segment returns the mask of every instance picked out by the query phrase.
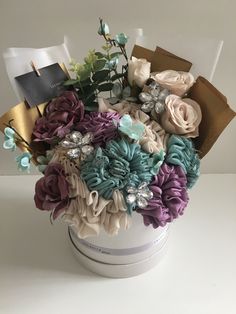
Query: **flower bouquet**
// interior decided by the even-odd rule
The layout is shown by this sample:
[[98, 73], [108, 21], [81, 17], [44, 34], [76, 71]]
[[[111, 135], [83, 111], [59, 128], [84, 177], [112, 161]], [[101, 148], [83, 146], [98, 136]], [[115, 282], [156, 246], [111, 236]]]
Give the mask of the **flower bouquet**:
[[[188, 202], [188, 189], [192, 188], [199, 176], [200, 158], [206, 155], [220, 134], [235, 115], [228, 105], [225, 97], [203, 77], [194, 78], [189, 71], [192, 63], [158, 47], [155, 52], [139, 46], [134, 47], [131, 58], [127, 57], [126, 46], [128, 38], [123, 32], [112, 38], [107, 24], [100, 20], [98, 33], [104, 40], [101, 53], [92, 49], [81, 64], [71, 60], [71, 79], [65, 69], [67, 77], [60, 85], [64, 87], [45, 103], [32, 105], [25, 101], [14, 107], [0, 118], [0, 127], [6, 136], [2, 147], [14, 151], [17, 144], [24, 152], [16, 158], [18, 169], [28, 172], [32, 161], [43, 175], [36, 183], [34, 200], [37, 208], [50, 213], [51, 223], [60, 216], [69, 226], [70, 239], [82, 262], [99, 273], [111, 276], [128, 276], [142, 272], [155, 264], [157, 259], [150, 263], [153, 257], [166, 243], [168, 224], [183, 214]], [[106, 235], [117, 236], [112, 238]], [[98, 265], [95, 270], [94, 263]]]

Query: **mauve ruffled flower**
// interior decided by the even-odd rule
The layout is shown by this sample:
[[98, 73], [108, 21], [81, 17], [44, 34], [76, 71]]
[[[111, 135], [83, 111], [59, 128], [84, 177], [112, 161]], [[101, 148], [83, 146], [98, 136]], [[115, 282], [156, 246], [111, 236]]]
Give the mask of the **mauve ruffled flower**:
[[115, 139], [119, 136], [117, 125], [121, 117], [118, 113], [114, 112], [91, 112], [93, 113], [86, 114], [84, 118], [81, 122], [76, 125], [75, 129], [79, 131], [84, 134], [89, 132], [93, 133], [93, 138], [92, 142], [94, 145], [103, 146], [109, 141]]
[[70, 91], [65, 91], [62, 95], [53, 100], [46, 106], [43, 117], [37, 119], [33, 131], [34, 141], [43, 141], [52, 144], [65, 137], [65, 135], [69, 133], [73, 126], [75, 124], [82, 120], [84, 115], [84, 105], [82, 101], [78, 99], [77, 93]]
[[170, 164], [177, 165], [182, 167], [187, 177], [187, 187], [190, 188], [195, 184], [200, 174], [200, 160], [196, 152], [192, 141], [182, 136], [172, 135], [169, 139], [167, 146], [167, 151], [166, 162]]
[[185, 174], [183, 170], [180, 166], [175, 166], [164, 163], [161, 167], [158, 174], [154, 178], [152, 182], [150, 183], [149, 188], [153, 193], [153, 198], [148, 201], [148, 206], [143, 209], [137, 209], [137, 211], [143, 215], [144, 224], [147, 226], [152, 224], [154, 228], [161, 226], [165, 226], [169, 222], [173, 221], [175, 219], [180, 215], [182, 215], [187, 204], [188, 200], [187, 188], [186, 186], [187, 180]]
[[34, 199], [36, 207], [41, 210], [51, 211], [53, 219], [55, 219], [63, 212], [68, 208], [69, 204], [69, 184], [66, 178], [65, 170], [61, 164], [55, 163], [50, 163], [46, 169], [43, 177], [37, 181], [35, 188], [35, 194]]

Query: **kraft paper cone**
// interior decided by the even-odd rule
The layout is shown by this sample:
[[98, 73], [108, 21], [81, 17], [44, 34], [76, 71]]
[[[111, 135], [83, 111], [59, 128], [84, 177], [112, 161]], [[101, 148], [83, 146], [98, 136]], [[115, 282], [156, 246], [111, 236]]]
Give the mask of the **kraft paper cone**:
[[189, 72], [191, 68], [192, 64], [192, 63], [169, 52], [159, 47], [156, 47], [156, 49], [153, 55], [152, 64], [152, 71], [155, 72], [160, 72], [162, 71], [172, 69], [170, 70]]
[[148, 61], [151, 62], [151, 71], [154, 72], [158, 72], [171, 69], [174, 70], [179, 71], [183, 71], [187, 72], [191, 69], [192, 63], [169, 52], [159, 47], [156, 48], [155, 52], [149, 49], [136, 45], [135, 45], [132, 52], [132, 56], [136, 57], [137, 58], [144, 58]]
[[209, 151], [216, 141], [217, 139], [232, 119], [235, 117], [236, 113], [231, 109], [227, 103], [227, 98], [218, 91], [209, 81], [202, 77], [198, 77], [197, 81], [192, 87], [189, 93], [189, 97], [194, 100], [200, 105], [202, 113], [202, 120], [199, 127], [199, 136], [194, 140], [196, 149], [199, 151], [200, 158], [203, 158]]
[[[196, 82], [192, 87], [189, 93], [189, 97], [198, 102], [202, 111], [202, 120], [199, 129], [199, 136], [194, 140], [197, 151], [198, 150], [200, 158], [203, 158], [209, 151], [223, 131], [236, 114], [228, 105], [226, 97], [221, 94], [209, 81], [202, 77], [199, 77]], [[151, 72], [157, 72], [165, 70], [172, 70], [189, 72], [192, 64], [188, 61], [177, 56], [159, 47], [156, 48], [155, 53], [151, 50], [135, 45], [133, 49], [132, 55], [138, 58], [144, 58], [151, 62]]]

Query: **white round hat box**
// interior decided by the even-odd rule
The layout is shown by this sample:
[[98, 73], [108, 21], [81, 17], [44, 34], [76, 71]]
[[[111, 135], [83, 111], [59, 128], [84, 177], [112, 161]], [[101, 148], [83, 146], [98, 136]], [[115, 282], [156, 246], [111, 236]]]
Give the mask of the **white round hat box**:
[[81, 264], [91, 271], [103, 276], [116, 278], [129, 277], [135, 276], [147, 271], [156, 265], [160, 260], [166, 251], [169, 227], [168, 225], [155, 229], [151, 226], [144, 226], [142, 215], [135, 212], [132, 215], [132, 226], [127, 230], [120, 229], [117, 236], [110, 236], [103, 231], [99, 236], [83, 239], [79, 239], [71, 226], [68, 230], [70, 243], [71, 243], [73, 251]]
[[[129, 230], [120, 230], [117, 236], [112, 237], [103, 232], [97, 237], [90, 237], [85, 240], [79, 239], [71, 226], [68, 230], [70, 243], [74, 252], [80, 263], [90, 270], [102, 276], [117, 278], [136, 276], [147, 271], [156, 265], [166, 252], [169, 229], [168, 225], [154, 229], [150, 226], [146, 227], [143, 223], [143, 219], [141, 215], [134, 212], [132, 214], [132, 224]], [[191, 61], [193, 65], [190, 72], [196, 77], [201, 74], [210, 81], [212, 81], [222, 49], [223, 41], [217, 39], [185, 37], [186, 36], [178, 35], [174, 41], [174, 36], [168, 37], [164, 33], [162, 37], [158, 35], [158, 42], [159, 46], [172, 52], [181, 57]], [[143, 36], [143, 32], [140, 29], [135, 31], [134, 38], [136, 43], [147, 48], [154, 50], [156, 45], [156, 38], [147, 37]]]

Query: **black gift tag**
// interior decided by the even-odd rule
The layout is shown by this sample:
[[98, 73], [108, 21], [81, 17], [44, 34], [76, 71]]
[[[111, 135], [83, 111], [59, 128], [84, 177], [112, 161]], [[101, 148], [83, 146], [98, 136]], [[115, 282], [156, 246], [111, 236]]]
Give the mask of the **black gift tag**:
[[30, 107], [46, 102], [59, 95], [65, 88], [62, 83], [69, 79], [58, 63], [54, 64], [38, 69], [40, 76], [34, 71], [15, 77], [15, 78], [19, 85], [21, 89], [26, 100]]

